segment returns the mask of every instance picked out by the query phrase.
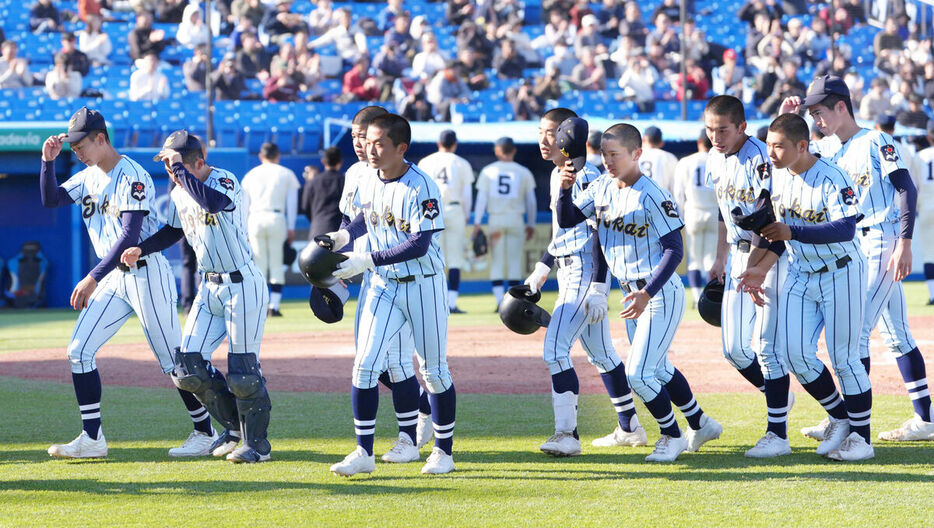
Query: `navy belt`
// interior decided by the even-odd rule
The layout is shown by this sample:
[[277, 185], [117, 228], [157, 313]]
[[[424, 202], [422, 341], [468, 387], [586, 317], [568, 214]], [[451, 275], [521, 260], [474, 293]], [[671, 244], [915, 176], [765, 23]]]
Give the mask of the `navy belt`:
[[647, 283], [646, 279], [639, 279], [635, 281], [624, 282], [620, 283], [622, 290], [626, 293], [632, 293], [644, 289]]
[[748, 240], [742, 239], [734, 243], [738, 251], [744, 253], [749, 253], [751, 249], [751, 242]]
[[234, 283], [239, 283], [243, 281], [243, 274], [238, 270], [228, 273], [230, 274], [211, 272], [205, 272], [205, 280], [206, 280], [215, 284], [223, 284], [225, 281], [225, 275], [229, 278], [229, 282]]
[[460, 202], [458, 201], [451, 201], [453, 202], [448, 202], [448, 205], [452, 206], [455, 205], [460, 205]]
[[568, 267], [574, 265], [575, 261], [573, 256], [565, 256], [561, 257], [555, 257], [555, 262], [558, 267]]
[[[849, 256], [845, 256], [840, 258], [835, 261], [833, 270], [837, 270], [843, 268], [853, 259]], [[815, 273], [822, 273], [827, 272], [832, 270], [826, 265], [821, 268], [816, 270], [815, 269]]]
[[[407, 276], [395, 278], [391, 279], [401, 283], [406, 283], [413, 282], [420, 276], [412, 275]], [[422, 276], [426, 278], [432, 277], [436, 274], [433, 273], [424, 275]]]
[[[122, 262], [117, 264], [117, 268], [124, 272], [128, 272], [131, 271], [131, 268]], [[141, 259], [136, 262], [136, 268], [141, 268], [147, 266], [146, 260]]]

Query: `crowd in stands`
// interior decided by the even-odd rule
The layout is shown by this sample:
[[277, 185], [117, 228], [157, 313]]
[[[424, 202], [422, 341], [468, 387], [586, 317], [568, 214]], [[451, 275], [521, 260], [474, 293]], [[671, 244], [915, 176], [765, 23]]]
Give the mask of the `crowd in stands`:
[[[82, 79], [110, 67], [116, 54], [128, 55], [133, 67], [126, 96], [130, 100], [162, 100], [173, 96], [165, 72], [180, 69], [188, 92], [204, 92], [209, 80], [217, 100], [264, 99], [271, 102], [306, 101], [377, 101], [395, 105], [396, 111], [412, 120], [451, 120], [453, 107], [470, 102], [474, 92], [496, 86], [512, 106], [514, 119], [534, 119], [568, 92], [607, 91], [617, 101], [631, 101], [639, 112], [651, 113], [660, 98], [703, 100], [715, 94], [734, 94], [764, 116], [775, 113], [784, 97], [803, 94], [814, 75], [832, 73], [842, 76], [850, 87], [858, 117], [871, 120], [892, 113], [902, 125], [925, 128], [934, 94], [934, 70], [930, 30], [922, 35], [920, 25], [900, 11], [886, 19], [881, 29], [869, 27], [863, 0], [817, 2], [766, 0], [735, 1], [738, 11], [713, 13], [708, 2], [689, 2], [682, 29], [680, 0], [663, 0], [650, 11], [634, 0], [602, 0], [598, 5], [582, 0], [541, 0], [541, 20], [527, 20], [523, 0], [445, 0], [442, 17], [412, 16], [402, 0], [388, 0], [376, 17], [358, 16], [347, 5], [318, 0], [307, 9], [294, 9], [292, 0], [216, 0], [212, 5], [220, 16], [208, 25], [202, 5], [188, 0], [78, 0], [76, 14], [58, 7], [55, 0], [39, 0], [30, 10], [29, 29], [35, 33], [61, 33], [61, 47], [47, 67], [31, 70], [18, 41], [6, 40], [0, 48], [0, 89], [44, 85], [50, 99], [89, 95]], [[746, 36], [731, 47], [704, 33], [713, 24], [727, 24]], [[119, 20], [135, 22], [124, 41], [115, 42], [103, 28]], [[159, 60], [169, 47], [184, 49], [184, 60]], [[846, 39], [850, 35], [868, 35], [866, 41]], [[67, 31], [68, 22], [78, 23], [80, 31]], [[454, 46], [439, 46], [441, 35]], [[214, 61], [209, 58], [208, 43], [214, 47]]]

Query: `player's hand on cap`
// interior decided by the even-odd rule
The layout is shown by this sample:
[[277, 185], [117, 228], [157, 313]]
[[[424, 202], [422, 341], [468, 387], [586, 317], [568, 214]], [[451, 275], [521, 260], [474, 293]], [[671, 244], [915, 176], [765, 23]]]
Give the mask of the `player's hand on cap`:
[[162, 161], [166, 163], [167, 168], [170, 167], [176, 163], [182, 162], [182, 158], [181, 154], [177, 151], [172, 149], [164, 149], [159, 152], [158, 156]]
[[566, 190], [572, 188], [576, 180], [577, 175], [577, 171], [575, 171], [572, 162], [569, 160], [567, 160], [562, 168], [561, 175], [561, 188]]
[[546, 280], [552, 268], [541, 262], [537, 262], [532, 273], [528, 276], [524, 282], [525, 285], [529, 286], [531, 294], [534, 294], [538, 292]]
[[370, 252], [353, 252], [348, 254], [348, 259], [340, 263], [337, 270], [331, 274], [338, 279], [348, 279], [362, 273], [366, 270], [372, 270], [375, 266]]
[[80, 310], [87, 307], [90, 298], [97, 286], [97, 281], [92, 277], [89, 274], [76, 285], [71, 295], [70, 304], [75, 310]]
[[605, 318], [608, 311], [608, 285], [605, 283], [591, 283], [584, 303], [587, 314], [587, 325], [595, 324], [601, 321]]
[[623, 300], [624, 308], [620, 315], [620, 317], [627, 319], [637, 319], [643, 312], [650, 298], [649, 294], [643, 290], [639, 290], [626, 295]]
[[140, 247], [132, 247], [126, 249], [122, 254], [120, 260], [122, 263], [130, 267], [135, 267], [136, 263], [142, 255], [142, 251]]
[[791, 230], [789, 226], [780, 222], [774, 222], [762, 228], [761, 232], [761, 236], [771, 242], [791, 240]]
[[53, 161], [61, 152], [63, 145], [63, 140], [64, 134], [59, 134], [48, 137], [44, 143], [42, 149], [42, 159], [45, 161]]
[[784, 98], [780, 107], [779, 115], [791, 113], [797, 113], [801, 110], [802, 100], [799, 96], [792, 96]]
[[[336, 252], [347, 245], [350, 241], [350, 235], [348, 231], [344, 229], [339, 230], [334, 232], [329, 232], [324, 234], [332, 240], [333, 244], [331, 250]], [[323, 246], [324, 244], [318, 243]]]
[[910, 246], [910, 242], [906, 243], [906, 239], [899, 239], [887, 265], [886, 271], [894, 269], [894, 281], [901, 281], [911, 272], [912, 266], [912, 252]]

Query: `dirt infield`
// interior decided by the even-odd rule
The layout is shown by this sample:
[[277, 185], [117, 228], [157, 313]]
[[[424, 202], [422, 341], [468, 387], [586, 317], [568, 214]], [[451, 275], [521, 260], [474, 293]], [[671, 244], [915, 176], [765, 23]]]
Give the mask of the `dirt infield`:
[[[551, 390], [548, 371], [540, 356], [544, 331], [528, 336], [519, 336], [503, 328], [479, 327], [450, 328], [448, 340], [448, 358], [458, 392], [500, 394], [547, 393]], [[261, 358], [270, 389], [284, 391], [348, 392], [353, 361], [353, 335], [349, 332], [318, 332], [314, 333], [267, 335], [262, 343]], [[671, 362], [683, 371], [696, 392], [751, 392], [755, 390], [721, 357], [719, 331], [701, 322], [682, 322], [670, 353]], [[97, 356], [103, 383], [110, 385], [150, 387], [170, 387], [171, 381], [161, 374], [145, 344], [105, 346]], [[0, 376], [6, 376], [69, 383], [71, 376], [63, 345], [61, 349], [31, 350], [0, 355]], [[874, 392], [902, 394], [905, 390], [893, 358], [886, 352], [877, 336], [872, 343], [873, 368], [871, 375]], [[572, 353], [580, 378], [582, 393], [599, 393], [605, 391], [600, 378], [588, 363], [585, 354], [578, 344]], [[912, 328], [923, 352], [934, 342], [934, 330], [928, 317], [912, 318]], [[616, 347], [624, 359], [628, 349], [623, 322], [613, 321], [610, 326]], [[226, 371], [225, 348], [224, 344], [215, 355], [216, 363]], [[824, 361], [829, 365], [825, 353], [821, 352]]]

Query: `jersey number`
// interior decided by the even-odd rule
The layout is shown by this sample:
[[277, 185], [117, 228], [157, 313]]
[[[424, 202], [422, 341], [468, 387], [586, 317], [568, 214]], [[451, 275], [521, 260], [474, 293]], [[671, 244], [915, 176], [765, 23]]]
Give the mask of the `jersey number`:
[[653, 178], [653, 166], [652, 162], [648, 161], [644, 161], [640, 163], [640, 169], [643, 174], [649, 178]]
[[447, 184], [449, 181], [449, 177], [448, 172], [446, 167], [445, 167], [441, 169], [441, 170], [436, 176], [437, 181], [442, 184]]
[[934, 181], [934, 163], [932, 163], [928, 165], [928, 174], [927, 181]]
[[499, 195], [510, 195], [512, 190], [512, 184], [513, 176], [510, 174], [501, 174], [498, 179], [498, 185], [497, 190]]
[[699, 166], [695, 170], [695, 186], [698, 187], [702, 187], [703, 185], [702, 179], [704, 172], [704, 168]]

